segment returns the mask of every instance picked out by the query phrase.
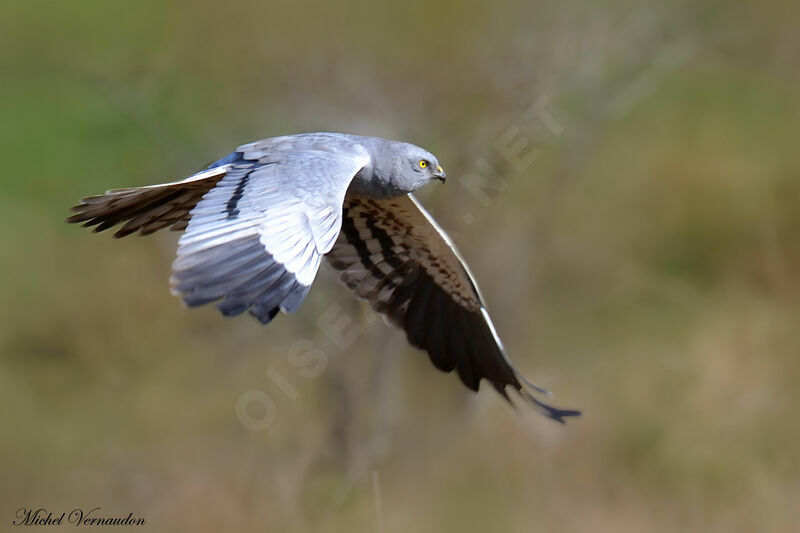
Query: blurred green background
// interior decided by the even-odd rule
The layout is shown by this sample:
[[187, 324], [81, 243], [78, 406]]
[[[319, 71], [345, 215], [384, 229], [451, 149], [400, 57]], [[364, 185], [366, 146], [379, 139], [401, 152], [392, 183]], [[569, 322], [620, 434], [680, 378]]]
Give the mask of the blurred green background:
[[[144, 516], [151, 531], [460, 531], [795, 531], [800, 520], [800, 173], [800, 4], [793, 2], [474, 1], [336, 2], [30, 2], [3, 2], [0, 24], [1, 298], [0, 314], [0, 530], [9, 530], [17, 507], [103, 508], [103, 514]], [[472, 396], [358, 304], [324, 271], [301, 311], [262, 327], [248, 316], [224, 321], [212, 307], [188, 311], [167, 290], [177, 234], [117, 240], [62, 223], [68, 208], [84, 195], [182, 178], [245, 141], [320, 129], [410, 140], [435, 152], [452, 178], [420, 195], [469, 258], [514, 361], [532, 379], [556, 392], [555, 405], [584, 408], [586, 416], [562, 427], [523, 407], [515, 413], [488, 386]], [[275, 402], [270, 428], [255, 432], [241, 424], [236, 401], [255, 389]], [[333, 303], [364, 332], [344, 351], [317, 324]], [[539, 156], [521, 170], [508, 163], [495, 145], [508, 132], [527, 140]], [[327, 366], [317, 378], [292, 363], [289, 354], [300, 338], [326, 354]], [[478, 195], [468, 186], [485, 162], [497, 172]], [[527, 109], [543, 104], [553, 121], [528, 120]]]

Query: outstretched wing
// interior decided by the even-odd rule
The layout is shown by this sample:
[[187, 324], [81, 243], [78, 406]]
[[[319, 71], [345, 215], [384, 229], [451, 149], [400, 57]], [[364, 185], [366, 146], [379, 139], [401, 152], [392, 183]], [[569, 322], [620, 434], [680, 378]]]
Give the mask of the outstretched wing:
[[121, 237], [138, 231], [148, 234], [167, 226], [186, 230], [180, 239], [171, 282], [173, 294], [180, 296], [187, 305], [196, 306], [220, 300], [217, 306], [226, 317], [248, 311], [264, 323], [271, 321], [280, 309], [291, 313], [299, 307], [316, 275], [322, 256], [332, 248], [341, 227], [344, 196], [352, 178], [370, 160], [366, 151], [356, 144], [338, 145], [334, 137], [308, 137], [301, 147], [289, 138], [278, 138], [244, 145], [206, 170], [182, 181], [154, 186], [110, 191], [104, 195], [84, 199], [68, 222], [82, 222], [101, 231], [125, 222], [114, 236]]
[[506, 388], [511, 386], [548, 416], [560, 422], [566, 417], [580, 415], [578, 411], [557, 409], [536, 399], [528, 389], [548, 394], [545, 390], [525, 380], [512, 365], [490, 319], [482, 297], [473, 276], [452, 241], [424, 209], [412, 194], [400, 197], [383, 199], [349, 197], [345, 200], [342, 230], [334, 247], [326, 256], [332, 266], [341, 272], [341, 280], [361, 298], [368, 300], [374, 310], [384, 315], [391, 324], [404, 329], [411, 345], [426, 350], [436, 368], [446, 372], [456, 370], [462, 382], [472, 390], [477, 390], [481, 379], [486, 378], [502, 396], [508, 399]]
[[341, 152], [322, 150], [254, 150], [248, 145], [239, 149], [245, 159], [231, 166], [226, 175], [194, 208], [186, 232], [181, 236], [171, 279], [172, 291], [192, 307], [220, 300], [218, 307], [227, 317], [248, 311], [266, 324], [280, 311], [292, 312], [299, 307], [316, 275], [322, 256], [332, 248], [341, 227], [343, 198], [352, 177], [370, 160], [365, 152], [350, 150]]

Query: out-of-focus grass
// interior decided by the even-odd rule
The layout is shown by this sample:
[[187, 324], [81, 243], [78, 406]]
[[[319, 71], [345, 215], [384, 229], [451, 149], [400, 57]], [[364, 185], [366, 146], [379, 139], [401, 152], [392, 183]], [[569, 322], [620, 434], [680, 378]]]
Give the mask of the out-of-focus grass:
[[[7, 7], [0, 39], [0, 128], [2, 240], [0, 330], [0, 472], [0, 523], [8, 523], [20, 505], [69, 510], [77, 505], [145, 516], [152, 530], [377, 531], [376, 498], [385, 531], [675, 531], [791, 531], [799, 519], [800, 427], [797, 423], [800, 335], [800, 235], [798, 139], [797, 11], [776, 2], [760, 6], [656, 6], [513, 3], [490, 8], [474, 1], [458, 8], [413, 1], [403, 9], [363, 6], [345, 11], [317, 2], [233, 9], [208, 2], [186, 9], [152, 3], [126, 13], [100, 1], [83, 7], [31, 2]], [[167, 291], [176, 235], [115, 240], [62, 224], [68, 207], [81, 196], [112, 188], [177, 178], [252, 138], [311, 129], [348, 130], [410, 139], [437, 152], [453, 179], [426, 194], [426, 202], [454, 234], [477, 274], [513, 358], [528, 376], [558, 392], [555, 403], [584, 408], [587, 416], [562, 428], [523, 408], [516, 414], [490, 391], [468, 397], [454, 376], [440, 375], [422, 355], [406, 348], [401, 335], [370, 319], [326, 273], [300, 312], [263, 328], [250, 319], [223, 320], [211, 309], [185, 310]], [[491, 143], [543, 93], [565, 131], [559, 136], [522, 124], [543, 154], [521, 173], [499, 160]], [[240, 424], [234, 411], [238, 395], [253, 389], [266, 391], [276, 402], [276, 421], [268, 430], [254, 433]], [[340, 351], [315, 324], [334, 299], [367, 330], [347, 352]], [[494, 162], [508, 186], [485, 207], [461, 183], [482, 156]], [[307, 380], [286, 358], [295, 340], [307, 338], [330, 357], [322, 377]], [[680, 43], [690, 52], [683, 63], [658, 73], [659, 50]], [[270, 367], [297, 389], [292, 401], [266, 376]], [[631, 91], [650, 71], [649, 91]], [[623, 96], [631, 101], [609, 112]]]

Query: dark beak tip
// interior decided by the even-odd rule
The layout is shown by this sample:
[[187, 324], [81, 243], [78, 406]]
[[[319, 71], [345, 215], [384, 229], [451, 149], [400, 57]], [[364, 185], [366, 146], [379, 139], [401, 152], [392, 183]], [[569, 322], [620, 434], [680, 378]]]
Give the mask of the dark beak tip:
[[434, 176], [438, 179], [442, 181], [444, 183], [446, 180], [447, 176], [441, 165], [437, 165], [437, 169], [436, 167], [437, 172]]

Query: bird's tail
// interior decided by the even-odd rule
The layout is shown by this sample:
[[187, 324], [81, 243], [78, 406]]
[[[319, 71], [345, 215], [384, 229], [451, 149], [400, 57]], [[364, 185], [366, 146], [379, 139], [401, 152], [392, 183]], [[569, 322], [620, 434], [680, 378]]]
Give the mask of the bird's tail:
[[223, 165], [196, 174], [182, 181], [142, 187], [111, 190], [102, 195], [86, 197], [77, 205], [70, 209], [75, 213], [65, 220], [70, 223], [81, 223], [85, 227], [94, 227], [94, 232], [100, 232], [120, 224], [125, 224], [113, 235], [118, 238], [138, 232], [145, 236], [166, 227], [176, 231], [185, 229], [189, 220], [189, 213], [200, 200], [226, 173], [229, 165]]

